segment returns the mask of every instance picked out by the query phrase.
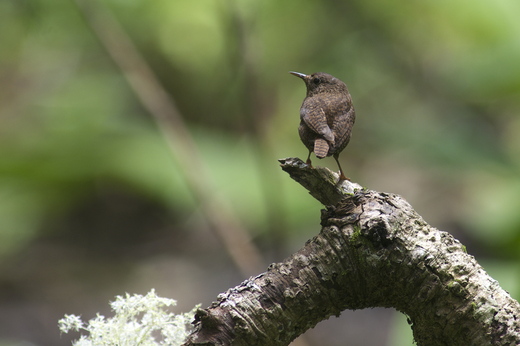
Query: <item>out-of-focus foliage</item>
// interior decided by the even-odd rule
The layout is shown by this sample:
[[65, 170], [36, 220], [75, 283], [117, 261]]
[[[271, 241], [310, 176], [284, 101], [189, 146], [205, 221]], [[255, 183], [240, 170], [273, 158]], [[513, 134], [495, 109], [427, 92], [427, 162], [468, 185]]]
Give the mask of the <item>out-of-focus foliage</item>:
[[[298, 110], [305, 92], [303, 83], [286, 72], [293, 70], [307, 73], [326, 71], [347, 82], [358, 114], [351, 142], [340, 157], [348, 176], [369, 188], [402, 194], [428, 222], [456, 235], [479, 260], [489, 259], [490, 274], [498, 278], [514, 278], [500, 281], [517, 299], [520, 295], [518, 278], [507, 274], [520, 263], [520, 38], [520, 3], [515, 0], [398, 1], [236, 0], [101, 0], [90, 1], [92, 12], [109, 10], [121, 23], [180, 110], [211, 175], [214, 193], [226, 199], [267, 256], [279, 261], [319, 230], [319, 204], [279, 169], [276, 159], [307, 154], [297, 135]], [[160, 242], [190, 254], [226, 252], [210, 234], [180, 167], [153, 121], [114, 62], [84, 20], [74, 1], [17, 0], [0, 2], [0, 260], [0, 303], [41, 299], [37, 291], [14, 296], [29, 284], [42, 287], [47, 276], [30, 280], [34, 272], [47, 273], [46, 269], [29, 263], [40, 263], [37, 244], [54, 244], [53, 239], [68, 239], [75, 245], [71, 259], [108, 243], [109, 252], [159, 253], [168, 258], [176, 253], [157, 246]], [[145, 206], [164, 215], [172, 243], [155, 237], [158, 226]], [[135, 234], [135, 243], [112, 243], [110, 236]], [[312, 163], [336, 169], [333, 159], [316, 160]], [[138, 272], [149, 267], [136, 259], [133, 265], [124, 265]], [[206, 268], [204, 263], [194, 264], [186, 257], [185, 268]], [[44, 343], [53, 337], [32, 336], [32, 343]], [[211, 290], [212, 294], [237, 282], [227, 282]], [[130, 288], [109, 291], [103, 301]], [[120, 224], [113, 211], [123, 219], [135, 217], [131, 222]], [[182, 241], [187, 239], [196, 245], [189, 252]], [[81, 242], [91, 235], [90, 250]], [[188, 297], [188, 307], [202, 300]], [[104, 266], [105, 276], [110, 277], [110, 266]], [[22, 333], [6, 335], [11, 338], [22, 338]], [[58, 268], [56, 275], [68, 282]], [[58, 316], [74, 311], [59, 311]], [[213, 274], [207, 269], [206, 280]]]

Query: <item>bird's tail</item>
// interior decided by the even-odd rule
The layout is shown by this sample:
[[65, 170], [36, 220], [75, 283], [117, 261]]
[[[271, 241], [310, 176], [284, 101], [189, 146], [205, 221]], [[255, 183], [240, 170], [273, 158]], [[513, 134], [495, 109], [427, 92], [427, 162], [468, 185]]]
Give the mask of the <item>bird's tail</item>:
[[325, 139], [319, 138], [315, 140], [314, 145], [314, 150], [313, 150], [316, 156], [317, 157], [321, 159], [327, 156], [329, 150], [329, 146], [328, 142]]

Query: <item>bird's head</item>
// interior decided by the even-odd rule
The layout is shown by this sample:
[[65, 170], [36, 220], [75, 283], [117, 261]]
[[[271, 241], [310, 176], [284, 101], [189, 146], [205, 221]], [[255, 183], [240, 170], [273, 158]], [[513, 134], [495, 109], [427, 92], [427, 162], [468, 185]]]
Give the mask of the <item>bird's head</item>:
[[290, 71], [289, 73], [296, 76], [300, 78], [305, 82], [307, 89], [307, 97], [312, 96], [320, 93], [337, 92], [348, 92], [346, 85], [340, 80], [329, 74], [323, 72], [319, 72], [308, 75], [302, 73]]

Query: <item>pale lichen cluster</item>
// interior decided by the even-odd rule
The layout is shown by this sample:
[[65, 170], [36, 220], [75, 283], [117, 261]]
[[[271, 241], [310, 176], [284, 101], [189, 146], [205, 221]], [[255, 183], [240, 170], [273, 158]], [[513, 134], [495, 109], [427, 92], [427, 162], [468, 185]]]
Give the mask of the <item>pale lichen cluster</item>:
[[73, 342], [73, 346], [103, 346], [107, 345], [130, 346], [168, 346], [182, 345], [190, 332], [190, 324], [193, 320], [197, 306], [190, 312], [178, 315], [168, 311], [168, 308], [175, 306], [177, 302], [172, 299], [157, 296], [154, 289], [144, 296], [136, 294], [130, 296], [127, 292], [125, 297], [117, 296], [115, 301], [110, 303], [114, 316], [108, 318], [100, 314], [87, 322], [83, 322], [79, 316], [73, 315], [67, 315], [59, 321], [59, 328], [64, 334], [73, 331], [84, 331], [88, 333], [81, 335], [79, 339]]

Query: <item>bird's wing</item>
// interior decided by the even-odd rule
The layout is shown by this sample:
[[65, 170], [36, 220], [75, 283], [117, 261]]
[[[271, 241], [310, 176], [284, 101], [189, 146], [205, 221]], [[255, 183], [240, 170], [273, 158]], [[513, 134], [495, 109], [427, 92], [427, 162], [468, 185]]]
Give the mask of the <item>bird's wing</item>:
[[332, 129], [333, 134], [336, 141], [336, 145], [343, 148], [349, 143], [352, 127], [355, 121], [355, 112], [353, 106], [347, 102], [342, 102], [340, 107], [339, 105], [337, 109], [337, 114], [335, 114]]
[[325, 139], [332, 144], [334, 143], [334, 135], [332, 131], [328, 125], [326, 115], [322, 107], [321, 107], [315, 103], [312, 105], [303, 105], [300, 111], [301, 118], [304, 122], [311, 130], [320, 135]]

